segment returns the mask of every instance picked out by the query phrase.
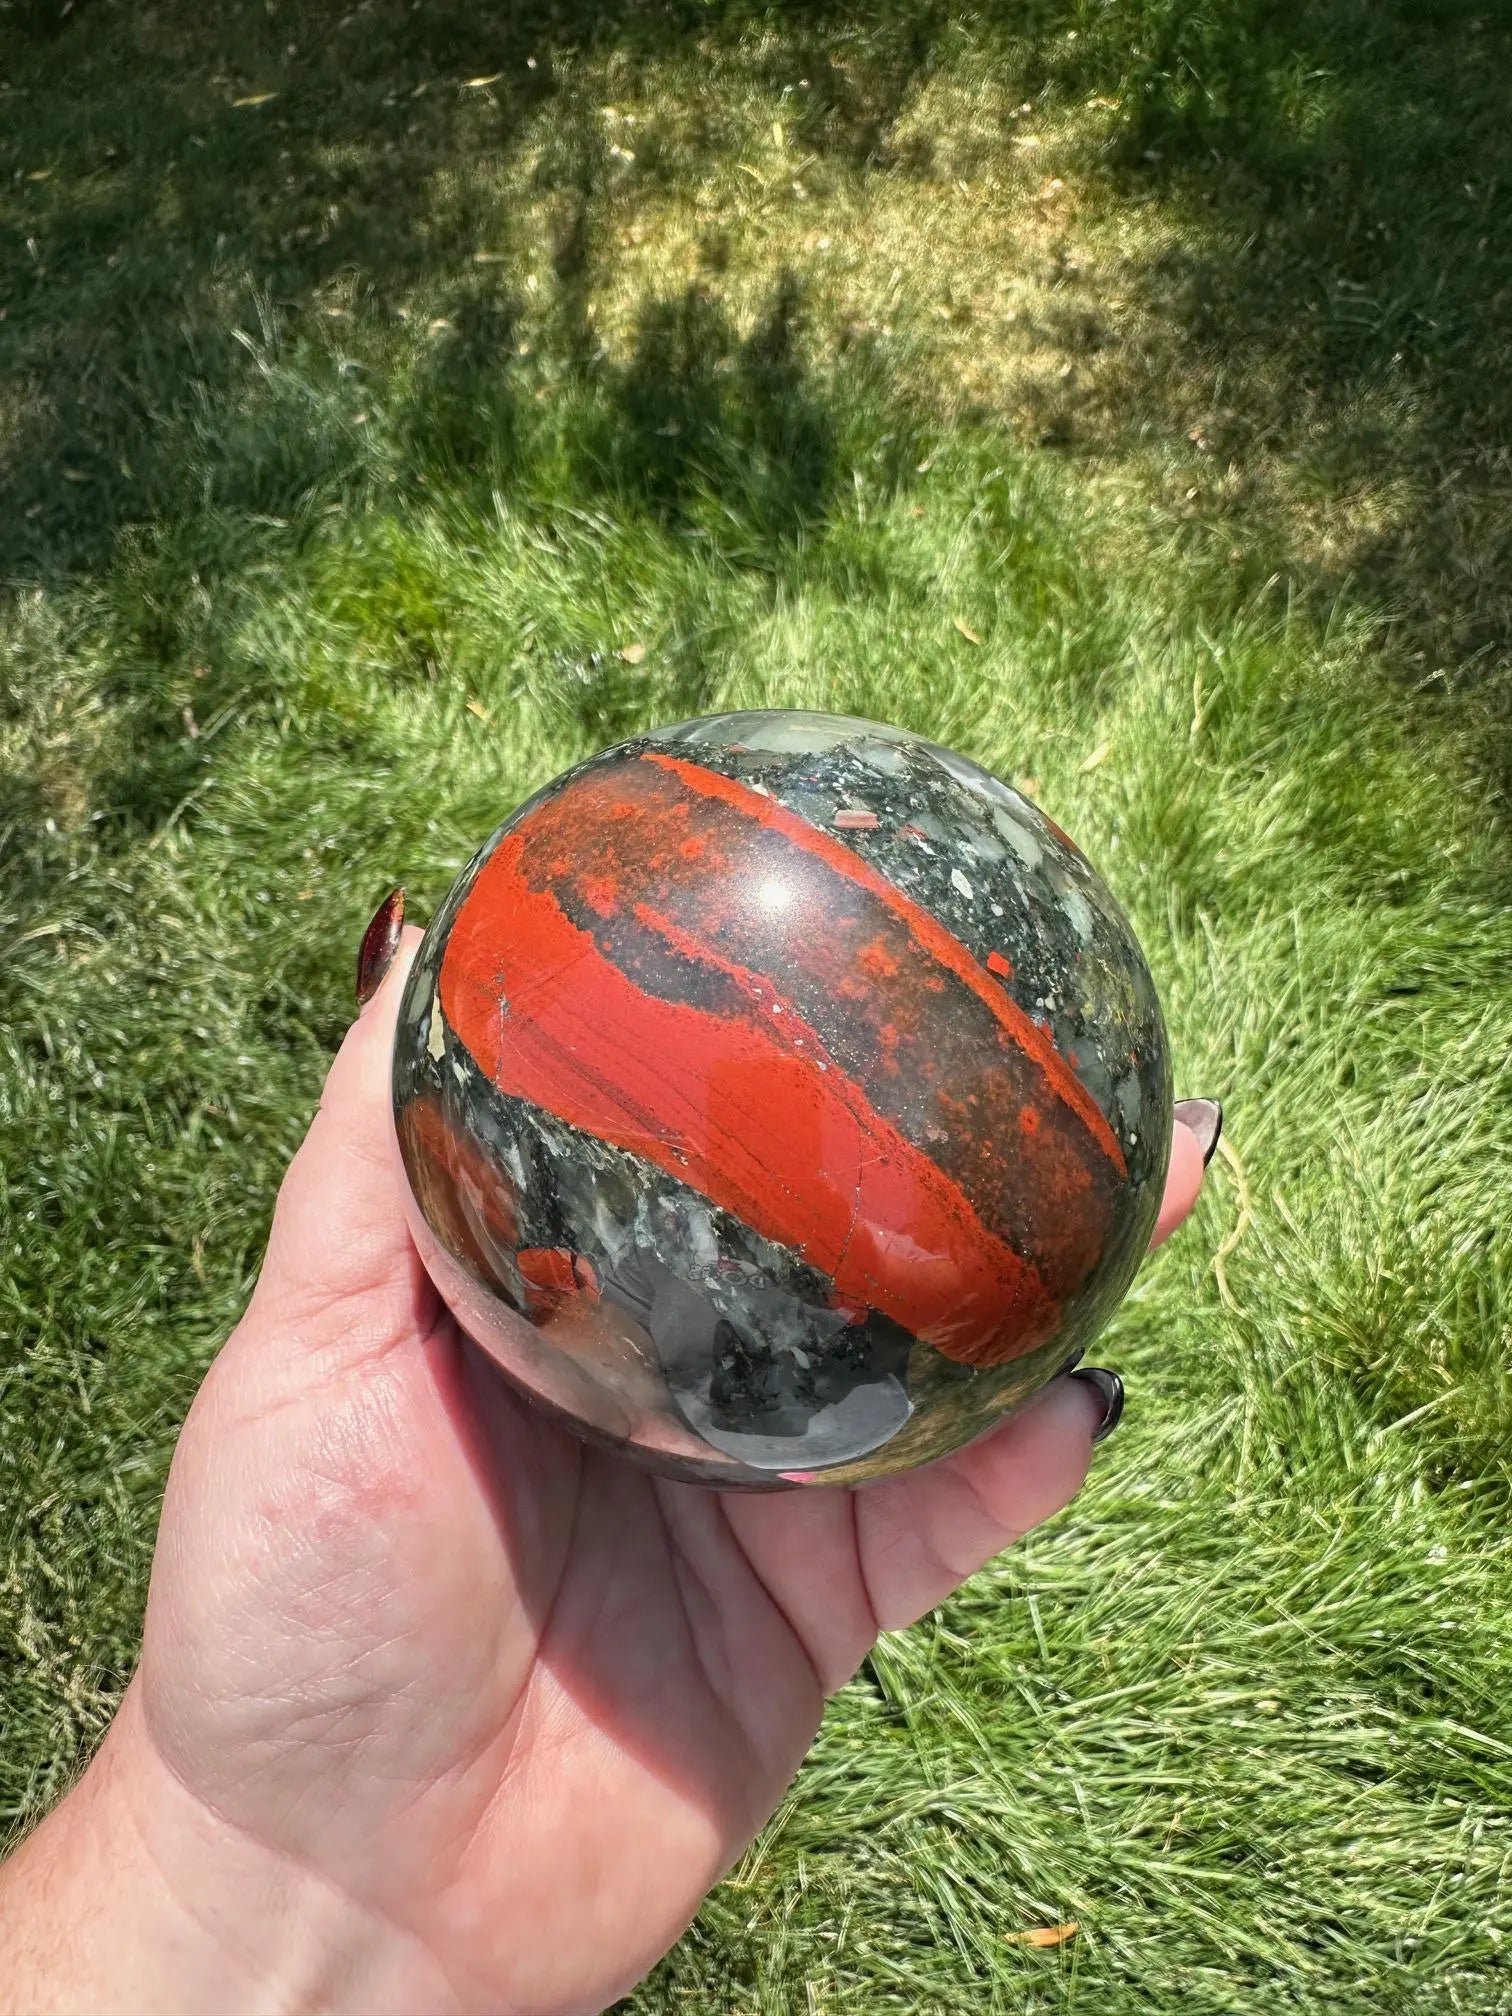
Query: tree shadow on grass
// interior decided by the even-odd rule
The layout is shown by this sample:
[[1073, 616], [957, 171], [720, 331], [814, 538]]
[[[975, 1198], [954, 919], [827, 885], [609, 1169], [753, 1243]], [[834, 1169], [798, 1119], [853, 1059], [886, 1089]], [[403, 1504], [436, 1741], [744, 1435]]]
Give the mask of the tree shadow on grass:
[[[645, 526], [697, 597], [700, 566], [748, 573], [775, 587], [811, 553], [852, 482], [854, 439], [836, 424], [834, 386], [806, 353], [800, 289], [782, 275], [752, 327], [742, 330], [698, 287], [643, 303], [627, 356], [570, 363], [552, 379], [519, 352], [520, 311], [505, 295], [471, 291], [384, 415], [388, 438], [366, 461], [352, 441], [351, 408], [362, 396], [326, 358], [270, 375], [251, 396], [219, 405], [211, 455], [196, 423], [178, 454], [166, 443], [158, 473], [196, 477], [157, 524], [119, 534], [103, 612], [110, 642], [100, 686], [115, 732], [93, 749], [81, 738], [68, 794], [96, 810], [95, 839], [108, 850], [133, 846], [190, 807], [212, 763], [222, 709], [243, 720], [287, 706], [311, 712], [275, 670], [261, 691], [247, 691], [248, 647], [238, 640], [245, 584], [283, 566], [292, 608], [306, 598], [377, 667], [389, 687], [464, 677], [449, 662], [460, 587], [451, 570], [470, 540], [495, 536], [500, 507], [525, 515], [544, 548], [586, 521], [608, 539]], [[555, 718], [591, 746], [633, 732], [643, 707], [632, 681], [603, 679], [618, 640], [606, 634], [597, 646], [550, 647]], [[668, 640], [657, 690], [669, 715], [699, 713], [722, 673], [695, 632]], [[52, 812], [49, 778], [19, 774], [0, 783], [0, 830], [35, 828]], [[337, 709], [321, 716], [332, 759], [363, 769], [384, 754], [361, 715], [337, 726]], [[908, 480], [919, 451], [909, 429], [893, 426], [872, 467], [881, 487]], [[449, 527], [439, 543], [414, 529], [440, 507]], [[335, 545], [319, 521], [334, 511]], [[572, 316], [570, 288], [553, 307]]]
[[562, 389], [575, 410], [548, 458], [542, 452], [543, 425], [530, 409], [542, 385], [532, 373], [514, 368], [519, 309], [494, 298], [475, 298], [459, 308], [407, 402], [407, 443], [417, 462], [446, 462], [462, 479], [503, 468], [515, 484], [530, 482], [533, 462], [546, 462], [565, 495], [587, 502], [619, 501], [679, 533], [707, 527], [710, 509], [724, 506], [727, 558], [760, 567], [773, 567], [784, 549], [820, 526], [832, 507], [838, 478], [839, 435], [826, 387], [805, 356], [802, 291], [793, 275], [783, 273], [748, 333], [739, 332], [722, 306], [699, 285], [642, 303], [626, 361], [610, 362], [591, 355], [591, 335], [570, 277], [560, 283], [554, 313], [567, 327], [563, 353], [572, 361]]

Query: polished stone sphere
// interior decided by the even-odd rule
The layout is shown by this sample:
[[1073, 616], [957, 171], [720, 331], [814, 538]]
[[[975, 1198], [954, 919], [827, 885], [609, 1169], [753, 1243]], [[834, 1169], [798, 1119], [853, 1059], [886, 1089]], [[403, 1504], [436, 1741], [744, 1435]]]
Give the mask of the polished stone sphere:
[[581, 1434], [679, 1477], [742, 1487], [857, 1482], [914, 1467], [974, 1438], [1075, 1359], [1124, 1293], [1150, 1240], [1171, 1136], [1170, 1067], [1158, 997], [1131, 927], [1086, 858], [1034, 804], [972, 763], [913, 734], [861, 720], [776, 710], [712, 716], [635, 737], [573, 768], [508, 817], [461, 875], [427, 932], [406, 985], [394, 1056], [394, 1108], [424, 1264], [464, 1329], [524, 1392]]

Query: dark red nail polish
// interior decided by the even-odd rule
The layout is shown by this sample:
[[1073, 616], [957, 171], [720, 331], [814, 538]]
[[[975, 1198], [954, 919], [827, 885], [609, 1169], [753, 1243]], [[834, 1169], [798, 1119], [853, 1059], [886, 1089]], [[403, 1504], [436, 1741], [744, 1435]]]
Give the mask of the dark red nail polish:
[[1094, 1443], [1100, 1443], [1110, 1435], [1118, 1425], [1124, 1411], [1125, 1397], [1123, 1382], [1117, 1373], [1106, 1368], [1094, 1367], [1078, 1367], [1069, 1376], [1090, 1386], [1098, 1395], [1102, 1408], [1102, 1415], [1093, 1437]]
[[1223, 1115], [1221, 1102], [1211, 1099], [1189, 1099], [1176, 1102], [1174, 1109], [1174, 1118], [1196, 1137], [1202, 1150], [1204, 1167], [1210, 1164], [1222, 1134]]
[[356, 992], [359, 1009], [367, 1004], [378, 990], [393, 961], [399, 946], [405, 911], [405, 894], [403, 886], [392, 889], [376, 910], [363, 935], [357, 959]]

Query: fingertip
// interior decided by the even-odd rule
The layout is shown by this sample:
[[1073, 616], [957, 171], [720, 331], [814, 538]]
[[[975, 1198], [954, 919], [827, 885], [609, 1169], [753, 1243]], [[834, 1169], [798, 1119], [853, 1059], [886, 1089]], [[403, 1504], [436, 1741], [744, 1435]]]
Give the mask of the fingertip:
[[1173, 1125], [1170, 1156], [1165, 1189], [1151, 1242], [1151, 1251], [1164, 1242], [1188, 1217], [1195, 1205], [1202, 1186], [1205, 1164], [1202, 1144], [1193, 1131], [1178, 1118]]
[[1099, 1412], [1093, 1436], [1094, 1445], [1102, 1443], [1116, 1430], [1122, 1418], [1125, 1404], [1125, 1389], [1121, 1376], [1110, 1368], [1081, 1365], [1069, 1375], [1072, 1382], [1087, 1389], [1095, 1396]]
[[[413, 924], [396, 926], [392, 942], [381, 955], [381, 964], [370, 964], [365, 986], [360, 983], [357, 992], [357, 1022], [365, 1020], [386, 1001], [391, 1015], [397, 1015], [397, 1005], [410, 966], [424, 934], [421, 928]], [[378, 920], [376, 918], [362, 941], [366, 947]], [[361, 968], [363, 955], [358, 955]]]
[[404, 924], [398, 935], [391, 961], [371, 994], [359, 1007], [359, 1019], [383, 1004], [391, 1019], [397, 1019], [398, 1006], [412, 963], [424, 936], [423, 929], [415, 924]]
[[386, 1084], [390, 1053], [408, 975], [424, 933], [415, 926], [405, 926], [398, 936], [389, 964], [366, 1001], [359, 1008], [330, 1067], [321, 1101], [322, 1109], [362, 1085], [370, 1089], [381, 1073]]
[[1103, 1413], [1102, 1401], [1087, 1384], [1065, 1374], [1052, 1379], [998, 1429], [998, 1435], [1014, 1434], [1037, 1440], [1052, 1437], [1059, 1450], [1079, 1466], [1078, 1487], [1090, 1464], [1093, 1446]]
[[1052, 1380], [996, 1428], [944, 1461], [974, 1473], [980, 1483], [984, 1473], [1003, 1479], [1015, 1506], [1004, 1524], [1022, 1532], [1066, 1506], [1080, 1489], [1091, 1465], [1095, 1438], [1104, 1412], [1100, 1397], [1084, 1383], [1065, 1376]]
[[1202, 1153], [1204, 1165], [1210, 1163], [1221, 1139], [1223, 1128], [1223, 1106], [1219, 1100], [1208, 1098], [1189, 1098], [1176, 1102], [1173, 1111], [1173, 1118], [1188, 1129], [1197, 1140]]

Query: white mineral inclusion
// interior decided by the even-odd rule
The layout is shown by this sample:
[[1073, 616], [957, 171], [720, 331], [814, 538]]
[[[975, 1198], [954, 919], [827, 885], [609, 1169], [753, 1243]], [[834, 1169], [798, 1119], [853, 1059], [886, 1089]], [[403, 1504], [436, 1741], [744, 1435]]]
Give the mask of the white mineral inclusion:
[[1129, 1127], [1133, 1128], [1139, 1120], [1142, 1106], [1142, 1093], [1137, 1074], [1131, 1071], [1119, 1081], [1116, 1090], [1116, 1097], [1119, 1109]]
[[1007, 850], [992, 834], [980, 829], [970, 834], [964, 842], [968, 850], [976, 859], [999, 864], [1005, 859]]
[[438, 986], [433, 995], [430, 1011], [427, 1051], [432, 1060], [439, 1063], [444, 1055], [444, 1027]]
[[904, 775], [907, 769], [907, 759], [900, 744], [869, 738], [855, 748], [854, 753], [872, 770], [885, 777], [898, 777]]
[[925, 742], [928, 752], [946, 773], [992, 807], [1027, 809], [1022, 798], [1000, 779], [971, 760], [937, 744]]
[[691, 1259], [696, 1266], [711, 1271], [717, 1267], [720, 1256], [719, 1242], [710, 1213], [691, 1205], [685, 1211], [683, 1223]]
[[504, 1143], [500, 1152], [505, 1166], [512, 1179], [517, 1190], [523, 1190], [526, 1182], [526, 1172], [524, 1158], [517, 1142], [511, 1139]]
[[1085, 942], [1091, 938], [1093, 927], [1093, 918], [1091, 909], [1084, 896], [1075, 888], [1067, 888], [1060, 891], [1061, 906], [1077, 935]]

